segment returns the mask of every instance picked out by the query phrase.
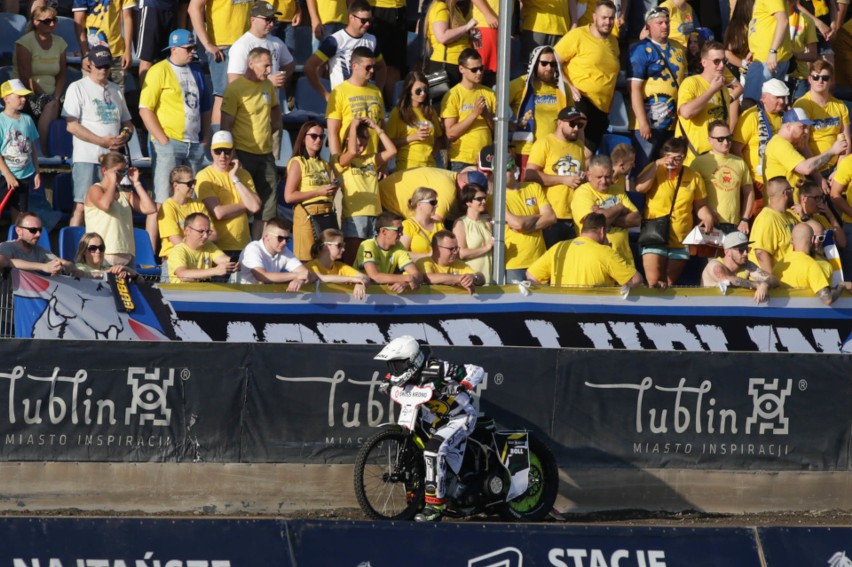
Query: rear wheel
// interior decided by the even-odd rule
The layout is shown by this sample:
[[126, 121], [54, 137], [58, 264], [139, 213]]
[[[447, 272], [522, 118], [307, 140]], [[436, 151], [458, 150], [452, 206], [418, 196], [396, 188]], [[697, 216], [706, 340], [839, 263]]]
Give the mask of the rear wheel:
[[542, 521], [551, 511], [556, 500], [559, 485], [558, 470], [554, 457], [548, 447], [530, 434], [530, 458], [529, 483], [526, 491], [511, 501], [505, 503], [501, 508], [500, 513], [502, 517], [508, 520], [533, 522]]
[[413, 436], [406, 434], [400, 427], [386, 427], [367, 440], [359, 451], [356, 459], [354, 485], [357, 500], [363, 512], [372, 519], [411, 520], [421, 507], [425, 489], [422, 451], [415, 445]]

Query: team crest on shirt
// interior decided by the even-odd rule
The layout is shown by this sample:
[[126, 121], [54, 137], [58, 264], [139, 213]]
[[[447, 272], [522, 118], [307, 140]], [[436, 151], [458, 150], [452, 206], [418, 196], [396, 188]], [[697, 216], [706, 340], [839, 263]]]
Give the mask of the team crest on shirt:
[[270, 104], [270, 97], [269, 93], [264, 93], [263, 92], [262, 97], [267, 104]]
[[366, 250], [364, 252], [364, 258], [367, 259], [372, 259], [373, 257], [372, 251]]
[[530, 197], [526, 199], [525, 200], [525, 204], [530, 207], [534, 207], [537, 206], [537, 199], [534, 197]]
[[552, 169], [553, 173], [560, 176], [573, 175], [579, 175], [582, 169], [580, 162], [574, 158], [569, 153], [560, 158], [553, 164]]

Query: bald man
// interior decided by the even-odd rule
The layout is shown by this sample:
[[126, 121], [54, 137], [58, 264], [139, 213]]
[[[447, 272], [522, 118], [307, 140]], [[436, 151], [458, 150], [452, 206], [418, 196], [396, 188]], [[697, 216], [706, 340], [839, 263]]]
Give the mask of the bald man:
[[812, 255], [814, 231], [807, 223], [798, 223], [793, 228], [791, 234], [791, 241], [792, 251], [787, 253], [775, 267], [774, 273], [779, 279], [781, 283], [793, 288], [809, 288], [826, 305], [831, 305], [841, 294], [844, 288], [840, 286], [832, 288], [830, 282], [823, 269]]

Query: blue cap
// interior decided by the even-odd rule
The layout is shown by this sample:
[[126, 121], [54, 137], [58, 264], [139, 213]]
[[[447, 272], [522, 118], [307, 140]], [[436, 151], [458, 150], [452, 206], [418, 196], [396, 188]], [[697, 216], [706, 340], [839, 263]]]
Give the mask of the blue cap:
[[802, 108], [796, 107], [785, 112], [782, 117], [782, 124], [798, 122], [808, 126], [816, 124], [813, 120], [810, 120], [806, 112]]
[[168, 45], [163, 51], [177, 47], [183, 47], [189, 45], [195, 45], [195, 39], [193, 35], [189, 30], [183, 29], [178, 29], [173, 31], [169, 34]]
[[488, 180], [486, 176], [482, 173], [478, 171], [467, 171], [467, 177], [468, 183], [471, 183], [479, 185], [484, 188], [488, 188]]

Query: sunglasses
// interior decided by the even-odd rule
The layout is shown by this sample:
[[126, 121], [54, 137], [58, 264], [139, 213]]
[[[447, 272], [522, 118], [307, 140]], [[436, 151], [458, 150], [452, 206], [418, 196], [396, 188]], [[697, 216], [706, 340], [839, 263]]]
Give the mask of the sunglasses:
[[126, 176], [127, 176], [129, 170], [128, 168], [124, 168], [122, 169], [116, 170], [116, 174], [118, 179], [122, 179]]
[[439, 200], [435, 199], [424, 199], [417, 202], [422, 203], [427, 203], [434, 207], [435, 206], [437, 206]]
[[58, 22], [56, 18], [46, 18], [44, 19], [36, 20], [36, 22], [45, 24], [50, 25], [54, 25]]
[[228, 148], [218, 148], [211, 151], [216, 155], [230, 154], [232, 150]]
[[811, 74], [810, 76], [813, 81], [820, 82], [828, 82], [832, 79], [831, 75], [825, 75]]
[[651, 10], [646, 16], [646, 21], [656, 17], [663, 16], [669, 17], [670, 13], [668, 9], [664, 7], [658, 7]]
[[275, 237], [279, 243], [289, 241], [291, 237], [290, 235], [278, 235], [270, 233], [269, 232], [270, 235]]
[[418, 89], [414, 89], [413, 93], [418, 96], [428, 92], [428, 90], [423, 88], [416, 88]]
[[99, 245], [88, 245], [86, 250], [90, 253], [101, 252], [102, 254], [105, 250], [105, 246], [106, 245], [103, 244]]
[[352, 14], [351, 16], [357, 19], [363, 23], [361, 24], [370, 24], [374, 21], [372, 17], [360, 17], [356, 15]]
[[395, 233], [397, 233], [399, 232], [401, 227], [383, 227], [382, 229], [387, 231], [391, 231]]
[[314, 140], [320, 140], [324, 138], [324, 134], [310, 133], [306, 133], [306, 136], [309, 137]]
[[732, 142], [733, 138], [731, 134], [727, 136], [710, 136], [710, 138], [715, 140], [720, 143], [725, 142]]
[[713, 65], [717, 66], [721, 64], [727, 64], [728, 62], [727, 58], [718, 58], [710, 60]]
[[31, 234], [35, 234], [40, 233], [43, 231], [43, 227], [35, 227], [19, 226], [20, 229], [28, 231]]
[[451, 247], [439, 246], [439, 248], [440, 248], [451, 251], [452, 252], [458, 252], [460, 248], [459, 246]]
[[556, 61], [545, 61], [541, 60], [538, 62], [540, 66], [545, 67], [556, 67]]
[[484, 71], [484, 66], [480, 66], [471, 68], [464, 67], [464, 68], [473, 73], [480, 73]]
[[200, 234], [202, 234], [211, 235], [213, 231], [211, 229], [203, 230], [198, 229], [191, 226], [187, 226], [186, 228], [188, 228]]
[[277, 21], [276, 18], [272, 17], [262, 17], [258, 16], [259, 18], [264, 20], [267, 24], [274, 23]]
[[748, 253], [750, 249], [750, 247], [746, 245], [742, 246], [739, 246], [735, 248], [737, 251], [744, 254], [744, 253]]
[[193, 44], [190, 45], [182, 46], [179, 47], [189, 52], [195, 51], [197, 48], [197, 46]]
[[184, 181], [175, 181], [175, 183], [185, 185], [189, 188], [192, 189], [194, 188], [197, 182], [197, 181], [193, 179], [194, 180]]
[[340, 249], [344, 249], [345, 247], [345, 243], [339, 242], [323, 242], [323, 245], [330, 246], [334, 246], [339, 248]]
[[819, 235], [814, 235], [813, 240], [817, 243], [824, 243], [826, 236], [825, 234], [821, 234]]
[[472, 201], [481, 202], [485, 202], [487, 199], [487, 197], [483, 196], [481, 197], [476, 197], [472, 198]]
[[364, 69], [368, 72], [374, 71], [375, 67], [374, 63], [369, 65], [364, 65]]

